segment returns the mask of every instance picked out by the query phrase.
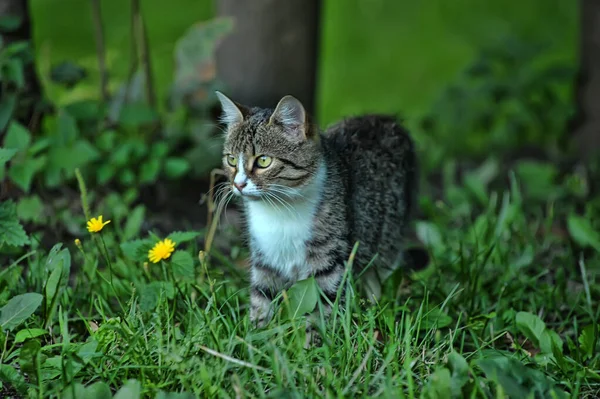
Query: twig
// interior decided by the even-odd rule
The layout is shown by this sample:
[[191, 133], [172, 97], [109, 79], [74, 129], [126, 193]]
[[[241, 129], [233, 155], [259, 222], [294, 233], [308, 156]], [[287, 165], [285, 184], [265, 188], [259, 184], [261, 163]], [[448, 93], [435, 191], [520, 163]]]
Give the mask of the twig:
[[154, 109], [156, 109], [156, 97], [154, 89], [152, 74], [151, 60], [148, 41], [147, 31], [143, 17], [140, 8], [140, 0], [132, 0], [132, 12], [135, 23], [136, 35], [138, 41], [140, 56], [146, 80], [146, 88], [147, 100], [150, 106]]
[[101, 14], [100, 0], [91, 0], [93, 21], [95, 33], [97, 57], [100, 75], [100, 85], [101, 97], [104, 103], [108, 102], [109, 95], [108, 90], [108, 74], [106, 68], [105, 52], [104, 33]]
[[229, 362], [234, 363], [238, 365], [254, 369], [270, 374], [272, 373], [272, 371], [263, 367], [246, 362], [229, 356], [216, 351], [207, 347], [200, 345], [200, 349], [212, 355], [220, 358]]

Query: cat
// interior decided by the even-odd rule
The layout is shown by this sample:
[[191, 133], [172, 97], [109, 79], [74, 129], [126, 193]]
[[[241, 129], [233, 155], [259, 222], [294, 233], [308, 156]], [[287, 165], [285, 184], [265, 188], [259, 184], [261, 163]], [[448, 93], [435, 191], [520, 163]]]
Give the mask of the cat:
[[[417, 192], [417, 167], [413, 141], [406, 130], [390, 115], [371, 115], [349, 118], [335, 124], [322, 133], [311, 121], [300, 101], [289, 95], [282, 98], [274, 110], [240, 105], [217, 91], [222, 110], [221, 121], [225, 127], [225, 140], [223, 148], [223, 166], [229, 180], [228, 187], [242, 199], [251, 256], [250, 320], [257, 326], [264, 326], [273, 316], [273, 298], [296, 282], [313, 276], [325, 296], [333, 303], [336, 299], [345, 270], [345, 266], [355, 243], [359, 242], [353, 265], [355, 274], [362, 272], [367, 296], [375, 301], [381, 294], [381, 284], [403, 261], [403, 240], [414, 209]], [[324, 301], [325, 317], [332, 311], [328, 301]], [[344, 290], [339, 290], [340, 301], [344, 300]]]

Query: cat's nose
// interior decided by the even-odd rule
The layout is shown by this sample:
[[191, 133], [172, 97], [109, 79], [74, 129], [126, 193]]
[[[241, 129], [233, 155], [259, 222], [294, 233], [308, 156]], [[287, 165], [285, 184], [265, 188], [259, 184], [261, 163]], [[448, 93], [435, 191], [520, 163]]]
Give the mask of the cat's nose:
[[247, 186], [247, 182], [245, 181], [240, 183], [234, 182], [234, 185], [240, 192]]

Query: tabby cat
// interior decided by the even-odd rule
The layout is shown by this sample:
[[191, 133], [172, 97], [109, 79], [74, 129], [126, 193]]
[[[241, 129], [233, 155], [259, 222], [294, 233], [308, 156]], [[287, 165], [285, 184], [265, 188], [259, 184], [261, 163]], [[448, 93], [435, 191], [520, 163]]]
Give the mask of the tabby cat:
[[[292, 96], [284, 96], [274, 109], [250, 108], [234, 102], [221, 93], [217, 92], [223, 110], [222, 121], [226, 127], [223, 162], [233, 193], [242, 198], [251, 252], [251, 321], [262, 327], [273, 315], [272, 301], [279, 293], [297, 281], [313, 276], [325, 295], [334, 303], [345, 269], [344, 262], [348, 260], [355, 242], [359, 242], [354, 264], [355, 272], [362, 272], [368, 295], [377, 298], [381, 293], [381, 282], [403, 262], [403, 239], [415, 201], [417, 179], [413, 143], [406, 131], [390, 116], [372, 115], [346, 119], [321, 133], [310, 121], [302, 104]], [[330, 307], [325, 303], [325, 312], [330, 313]]]

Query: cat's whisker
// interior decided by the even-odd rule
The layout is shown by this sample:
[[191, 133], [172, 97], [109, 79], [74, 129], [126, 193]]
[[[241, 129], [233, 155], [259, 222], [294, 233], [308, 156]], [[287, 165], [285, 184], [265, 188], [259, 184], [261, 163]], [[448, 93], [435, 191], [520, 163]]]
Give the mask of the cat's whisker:
[[275, 195], [275, 194], [267, 192], [267, 195], [273, 199], [277, 201], [286, 209], [291, 213], [295, 214], [298, 218], [299, 215], [297, 211], [289, 204], [284, 200]]

